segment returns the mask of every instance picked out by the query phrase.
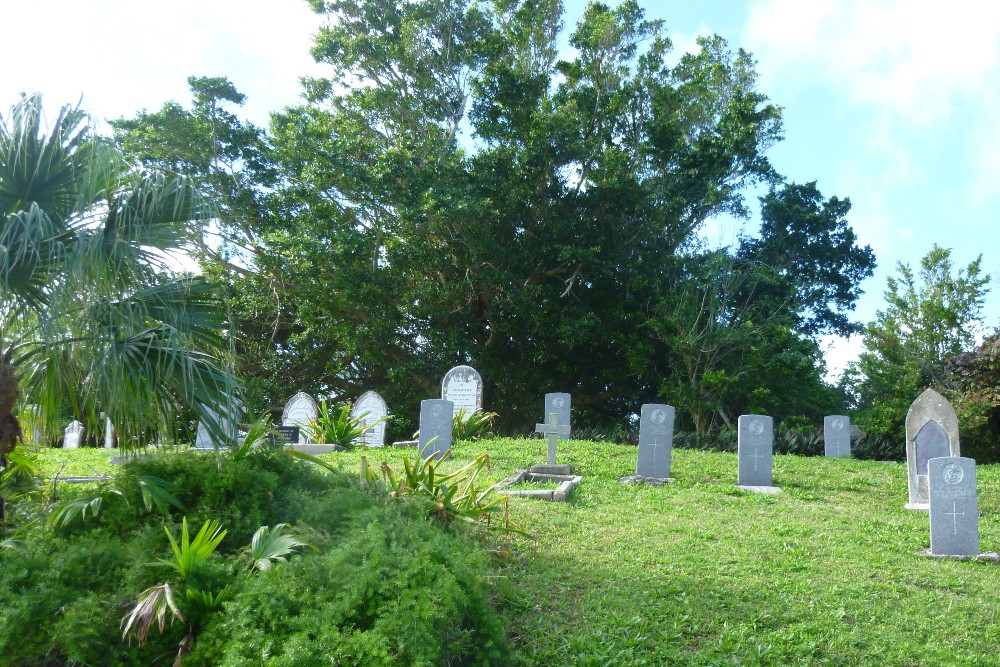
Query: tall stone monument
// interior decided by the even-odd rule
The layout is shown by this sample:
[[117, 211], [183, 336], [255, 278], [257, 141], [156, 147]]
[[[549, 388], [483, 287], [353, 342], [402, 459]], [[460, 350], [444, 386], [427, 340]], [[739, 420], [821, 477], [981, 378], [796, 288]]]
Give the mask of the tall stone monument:
[[459, 411], [463, 409], [466, 419], [474, 412], [483, 408], [483, 381], [481, 375], [472, 367], [465, 365], [461, 365], [453, 368], [446, 373], [442, 381], [442, 400], [452, 401], [454, 405], [454, 418], [458, 416]]
[[958, 421], [955, 411], [947, 400], [933, 389], [927, 389], [910, 406], [905, 423], [909, 502], [905, 508], [927, 511], [929, 507], [928, 462], [935, 457], [960, 457]]
[[641, 408], [637, 466], [636, 473], [638, 477], [658, 479], [670, 479], [670, 472], [675, 409], [671, 406], [663, 404], [644, 404]]

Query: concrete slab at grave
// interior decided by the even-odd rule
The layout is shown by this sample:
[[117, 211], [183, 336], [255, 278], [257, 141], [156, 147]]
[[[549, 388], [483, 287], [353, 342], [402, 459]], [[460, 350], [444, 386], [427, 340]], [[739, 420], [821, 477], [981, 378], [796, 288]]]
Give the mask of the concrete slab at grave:
[[[555, 502], [567, 502], [573, 490], [582, 480], [581, 476], [536, 473], [529, 470], [518, 470], [514, 475], [503, 483], [501, 490], [505, 495], [545, 500]], [[531, 484], [550, 484], [557, 481], [559, 486], [555, 489], [509, 489], [510, 486], [522, 483]]]
[[960, 456], [958, 421], [955, 411], [947, 400], [933, 389], [927, 389], [911, 405], [907, 414], [905, 425], [908, 484], [908, 502], [905, 508], [924, 511], [929, 510], [928, 462], [934, 458]]

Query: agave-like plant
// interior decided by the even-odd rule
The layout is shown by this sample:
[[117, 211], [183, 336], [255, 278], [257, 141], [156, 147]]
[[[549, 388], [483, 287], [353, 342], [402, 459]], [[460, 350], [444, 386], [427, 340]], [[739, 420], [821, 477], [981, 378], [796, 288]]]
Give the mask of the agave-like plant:
[[332, 411], [328, 406], [326, 400], [321, 400], [319, 407], [319, 413], [317, 419], [308, 423], [305, 427], [306, 432], [313, 441], [320, 444], [333, 444], [349, 449], [353, 447], [356, 440], [366, 433], [369, 429], [389, 419], [388, 415], [371, 423], [365, 423], [369, 413], [360, 414], [356, 417], [351, 417], [351, 403], [345, 403], [337, 404]]

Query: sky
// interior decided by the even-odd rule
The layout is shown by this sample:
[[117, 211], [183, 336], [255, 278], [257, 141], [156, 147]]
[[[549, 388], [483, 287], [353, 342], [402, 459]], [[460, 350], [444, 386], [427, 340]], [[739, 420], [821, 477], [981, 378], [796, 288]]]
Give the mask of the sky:
[[[718, 33], [733, 49], [744, 48], [756, 58], [760, 92], [783, 108], [785, 139], [767, 153], [778, 172], [794, 182], [816, 181], [824, 196], [848, 197], [854, 205], [848, 219], [862, 243], [872, 246], [879, 264], [875, 275], [866, 281], [853, 318], [862, 323], [873, 320], [883, 306], [886, 281], [900, 261], [915, 266], [934, 244], [951, 249], [955, 267], [963, 267], [981, 254], [984, 272], [993, 276], [983, 315], [990, 330], [1000, 325], [1000, 14], [1000, 3], [972, 1], [872, 0], [638, 0], [650, 19], [662, 19], [677, 53], [696, 48], [696, 37]], [[0, 110], [5, 111], [24, 92], [41, 91], [52, 116], [60, 104], [79, 102], [98, 119], [129, 117], [143, 109], [158, 110], [168, 99], [188, 104], [187, 76], [227, 76], [248, 99], [239, 115], [265, 126], [270, 112], [299, 102], [299, 77], [325, 74], [307, 53], [321, 20], [303, 0], [174, 0], [168, 4], [126, 0], [4, 0], [2, 12], [6, 61], [0, 72]], [[860, 351], [860, 338], [823, 340], [831, 378]], [[710, 242], [725, 246], [756, 225], [750, 221], [712, 220], [703, 232]], [[566, 0], [566, 36], [584, 11], [585, 0]]]

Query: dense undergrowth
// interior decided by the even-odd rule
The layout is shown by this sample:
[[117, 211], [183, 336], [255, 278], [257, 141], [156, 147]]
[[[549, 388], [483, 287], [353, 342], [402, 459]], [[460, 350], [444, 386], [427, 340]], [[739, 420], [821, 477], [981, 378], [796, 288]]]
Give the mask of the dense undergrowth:
[[[8, 505], [7, 532], [17, 534], [0, 552], [0, 663], [6, 665], [128, 665], [169, 664], [180, 654], [184, 665], [382, 665], [387, 664], [442, 665], [505, 664], [509, 648], [490, 595], [488, 555], [474, 537], [434, 519], [425, 499], [391, 499], [362, 489], [355, 475], [320, 469], [279, 452], [261, 451], [241, 459], [191, 453], [170, 454], [126, 464], [111, 482], [100, 485], [57, 485], [57, 503], [48, 487]], [[166, 532], [179, 536], [183, 517], [193, 532], [211, 520], [227, 532], [214, 554], [186, 578], [170, 568], [149, 566], [160, 561], [173, 562]], [[246, 551], [258, 527], [290, 523], [297, 538], [314, 546], [260, 573], [254, 570]], [[153, 612], [147, 641], [123, 640], [121, 624], [142, 592], [168, 583], [181, 620], [163, 602], [163, 633]], [[48, 520], [55, 508], [101, 496], [98, 511], [53, 527]], [[163, 480], [153, 495], [162, 500], [164, 489], [182, 489], [171, 494], [178, 503], [144, 503], [141, 481]]]

